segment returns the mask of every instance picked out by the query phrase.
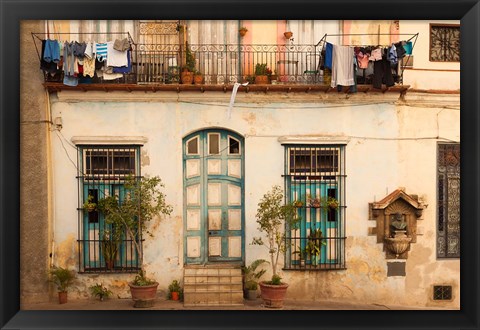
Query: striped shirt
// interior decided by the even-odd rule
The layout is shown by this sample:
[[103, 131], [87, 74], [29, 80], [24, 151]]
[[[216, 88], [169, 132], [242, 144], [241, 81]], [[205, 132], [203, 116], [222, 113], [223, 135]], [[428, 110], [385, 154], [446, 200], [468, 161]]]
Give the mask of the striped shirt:
[[95, 49], [96, 57], [98, 60], [99, 61], [105, 61], [107, 58], [107, 43], [96, 43], [95, 45]]

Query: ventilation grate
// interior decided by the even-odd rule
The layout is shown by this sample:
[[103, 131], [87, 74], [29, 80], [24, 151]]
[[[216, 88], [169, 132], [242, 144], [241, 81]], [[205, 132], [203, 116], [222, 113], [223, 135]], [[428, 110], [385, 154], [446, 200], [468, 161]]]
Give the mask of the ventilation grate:
[[433, 300], [451, 300], [452, 298], [452, 286], [434, 286], [433, 295]]

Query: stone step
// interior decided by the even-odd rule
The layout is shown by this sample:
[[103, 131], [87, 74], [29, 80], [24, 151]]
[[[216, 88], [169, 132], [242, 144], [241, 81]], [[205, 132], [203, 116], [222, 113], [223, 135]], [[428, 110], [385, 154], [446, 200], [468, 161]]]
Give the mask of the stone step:
[[202, 275], [207, 276], [241, 276], [242, 272], [240, 268], [230, 268], [226, 269], [222, 268], [185, 268], [184, 271], [184, 275], [187, 276], [198, 276]]
[[184, 276], [184, 285], [191, 284], [241, 284], [242, 282], [242, 276], [205, 276], [201, 275], [203, 276]]
[[243, 305], [243, 292], [242, 291], [238, 292], [190, 292], [186, 294], [184, 292], [184, 306], [234, 306]]
[[243, 286], [240, 282], [240, 284], [228, 285], [184, 285], [184, 293], [189, 292], [224, 292], [241, 291], [243, 290]]
[[243, 287], [242, 272], [240, 267], [236, 265], [195, 265], [184, 268], [184, 306], [199, 306], [236, 306], [243, 305]]

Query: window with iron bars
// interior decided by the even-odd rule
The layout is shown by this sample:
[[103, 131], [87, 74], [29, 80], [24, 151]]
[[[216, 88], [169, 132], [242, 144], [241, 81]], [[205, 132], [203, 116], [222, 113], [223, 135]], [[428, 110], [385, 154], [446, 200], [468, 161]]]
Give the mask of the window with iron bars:
[[285, 145], [285, 190], [287, 202], [294, 202], [297, 212], [301, 220], [292, 227], [286, 226], [286, 242], [285, 269], [294, 270], [322, 270], [345, 269], [345, 153], [344, 146], [336, 145]]
[[[117, 195], [120, 202], [129, 194], [124, 187], [125, 179], [130, 176], [140, 179], [140, 146], [79, 146], [78, 163], [81, 164], [78, 177], [79, 183], [79, 208], [78, 247], [80, 272], [135, 272], [141, 269], [133, 241], [125, 232], [119, 240], [114, 240], [112, 234], [114, 230], [111, 224], [106, 224], [104, 214], [96, 209], [96, 205], [100, 199], [109, 196]], [[85, 201], [94, 204], [89, 208], [85, 207]]]

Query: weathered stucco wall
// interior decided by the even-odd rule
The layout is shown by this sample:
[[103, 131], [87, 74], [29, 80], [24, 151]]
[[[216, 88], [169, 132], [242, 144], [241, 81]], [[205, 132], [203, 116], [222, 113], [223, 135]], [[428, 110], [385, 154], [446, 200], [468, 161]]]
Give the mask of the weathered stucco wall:
[[[354, 301], [384, 304], [421, 305], [442, 305], [431, 301], [431, 285], [436, 284], [450, 284], [454, 286], [454, 300], [443, 305], [459, 308], [459, 260], [436, 260], [435, 248], [436, 152], [437, 137], [459, 141], [459, 97], [449, 96], [441, 100], [450, 107], [438, 108], [439, 100], [428, 105], [428, 96], [423, 95], [401, 98], [394, 93], [356, 95], [313, 93], [285, 94], [239, 93], [230, 120], [227, 115], [227, 106], [230, 95], [222, 93], [135, 93], [71, 92], [63, 91], [51, 97], [53, 118], [62, 117], [63, 126], [59, 134], [51, 135], [54, 154], [56, 264], [76, 268], [77, 264], [76, 243], [78, 222], [76, 169], [71, 160], [76, 164], [76, 151], [71, 144], [72, 136], [144, 136], [149, 140], [142, 149], [142, 175], [161, 175], [166, 187], [167, 201], [173, 205], [174, 213], [153, 229], [155, 238], [145, 243], [147, 271], [160, 283], [159, 289], [164, 291], [172, 279], [182, 279], [183, 270], [183, 219], [182, 138], [193, 131], [214, 126], [234, 130], [245, 137], [245, 164], [246, 262], [267, 257], [266, 249], [250, 245], [252, 237], [258, 235], [255, 219], [257, 204], [262, 195], [275, 184], [283, 185], [284, 149], [278, 141], [278, 137], [292, 135], [342, 136], [351, 138], [346, 147], [347, 174], [346, 270], [317, 272], [282, 271], [282, 276], [290, 285], [288, 296], [295, 299], [336, 299], [347, 298]], [[376, 236], [369, 236], [368, 203], [378, 200], [399, 187], [405, 187], [407, 193], [420, 195], [429, 205], [420, 223], [423, 233], [412, 246], [406, 265], [406, 276], [387, 277], [387, 264], [382, 244], [376, 244]], [[74, 293], [86, 297], [88, 286], [100, 281], [109, 286], [120, 297], [129, 297], [126, 282], [134, 276], [125, 274], [105, 275], [80, 275]]]
[[47, 140], [48, 124], [48, 118], [46, 110], [45, 93], [42, 85], [43, 79], [42, 73], [38, 68], [38, 59], [32, 40], [31, 32], [39, 32], [43, 31], [42, 21], [22, 21], [20, 25], [20, 114], [20, 234], [20, 270], [21, 302], [36, 302], [49, 301], [49, 288], [46, 276], [49, 264], [49, 240], [50, 203], [48, 195], [49, 183], [48, 157], [50, 145]]
[[402, 20], [400, 23], [400, 33], [419, 33], [418, 38], [413, 50], [414, 61], [413, 62], [413, 69], [407, 68], [404, 73], [404, 84], [412, 86], [411, 88], [438, 90], [460, 90], [460, 62], [431, 62], [429, 54], [430, 32], [430, 23], [441, 24], [460, 24], [460, 21], [456, 20], [417, 21]]

